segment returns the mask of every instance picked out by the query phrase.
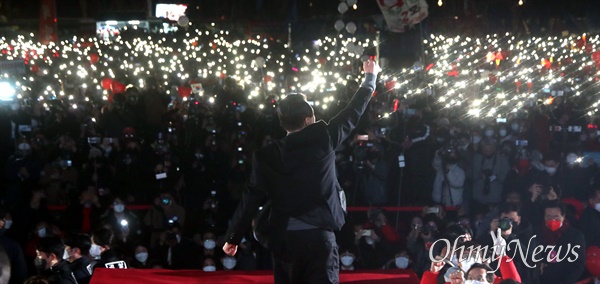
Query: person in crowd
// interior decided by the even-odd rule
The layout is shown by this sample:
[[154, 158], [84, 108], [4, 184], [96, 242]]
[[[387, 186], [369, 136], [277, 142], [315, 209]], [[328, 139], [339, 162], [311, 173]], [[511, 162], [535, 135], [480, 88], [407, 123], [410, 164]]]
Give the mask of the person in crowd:
[[[365, 251], [361, 249], [361, 254], [365, 260], [371, 259], [367, 265], [369, 266], [378, 267], [382, 267], [388, 259], [392, 257], [392, 253], [398, 250], [401, 242], [400, 237], [395, 228], [389, 224], [388, 220], [385, 213], [382, 209], [374, 208], [367, 211], [368, 221], [363, 227], [362, 235], [366, 235], [364, 239], [366, 243], [370, 248]], [[368, 259], [365, 254], [369, 251], [370, 251]]]
[[588, 194], [588, 203], [586, 208], [583, 212], [581, 217], [579, 221], [579, 227], [584, 235], [587, 246], [600, 246], [600, 188], [595, 188], [597, 189], [590, 190]]
[[134, 257], [130, 262], [130, 267], [132, 268], [143, 269], [147, 269], [152, 268], [150, 259], [150, 255], [147, 247], [142, 245], [135, 246]]
[[384, 267], [384, 269], [409, 269], [412, 263], [412, 261], [409, 254], [407, 250], [403, 250], [395, 254], [394, 258], [389, 261], [388, 262]]
[[[533, 237], [533, 229], [531, 224], [519, 214], [521, 210], [516, 203], [506, 203], [499, 204], [497, 212], [500, 214], [490, 222], [489, 233], [494, 234], [500, 229], [502, 238], [504, 238], [507, 244], [517, 240], [521, 248], [529, 247], [534, 248], [538, 246], [538, 239]], [[515, 254], [513, 260], [521, 278], [524, 283], [532, 283], [534, 275], [532, 269], [526, 266], [533, 262], [533, 250], [525, 251], [525, 255]], [[494, 243], [493, 239], [490, 234], [486, 234], [478, 240], [480, 244], [491, 247]], [[517, 249], [517, 245], [511, 245], [512, 248]], [[522, 258], [524, 255], [525, 259]]]
[[[179, 226], [176, 224], [163, 234], [162, 244], [155, 249], [157, 257], [163, 265], [164, 267], [172, 269], [193, 269], [199, 266], [201, 260], [203, 255], [200, 250], [190, 241], [185, 238], [183, 238]], [[212, 248], [216, 247], [216, 243], [212, 244]]]
[[592, 159], [584, 159], [573, 153], [568, 153], [564, 159], [565, 165], [563, 168], [564, 176], [564, 182], [562, 185], [562, 198], [567, 199], [571, 198], [577, 200], [586, 200], [587, 196], [586, 195], [594, 181], [594, 176], [598, 171], [598, 166], [594, 163]]
[[347, 271], [353, 271], [355, 270], [355, 266], [354, 266], [356, 258], [355, 254], [347, 250], [341, 254], [340, 255], [340, 264], [341, 262], [340, 270]]
[[[0, 234], [0, 250], [3, 250], [0, 254], [6, 256], [10, 265], [6, 266], [0, 265], [3, 271], [0, 279], [5, 278], [7, 273], [10, 277], [10, 281], [3, 282], [11, 284], [22, 283], [26, 279], [27, 275], [27, 267], [22, 249], [20, 245], [14, 240]], [[7, 213], [6, 209], [0, 207], [0, 230], [4, 230], [6, 223], [6, 217]], [[7, 267], [9, 270], [8, 272], [3, 272]], [[0, 264], [2, 261], [0, 258]]]
[[474, 156], [473, 161], [473, 170], [472, 174], [473, 186], [473, 198], [475, 202], [484, 205], [491, 205], [499, 203], [501, 201], [503, 189], [503, 184], [510, 169], [510, 167], [506, 157], [497, 153], [497, 141], [489, 137], [481, 141], [481, 153]]
[[414, 256], [414, 263], [413, 268], [418, 276], [421, 276], [427, 270], [430, 265], [431, 261], [429, 257], [429, 252], [433, 244], [442, 233], [439, 229], [441, 226], [442, 221], [438, 218], [432, 215], [428, 215], [423, 221], [423, 226], [421, 227], [415, 226], [413, 231], [418, 235], [418, 239], [408, 239], [407, 246], [410, 254]]
[[204, 259], [202, 265], [202, 270], [205, 272], [213, 272], [217, 271], [216, 265], [214, 260], [212, 258], [208, 257]]
[[109, 229], [105, 228], [101, 228], [93, 232], [91, 239], [92, 243], [90, 250], [90, 255], [94, 258], [98, 260], [92, 269], [101, 268], [127, 268], [125, 261], [121, 260], [117, 255], [116, 250], [111, 249], [111, 245], [114, 239], [114, 233]]
[[77, 199], [72, 200], [65, 210], [63, 218], [65, 230], [74, 231], [80, 231], [84, 233], [91, 233], [95, 225], [96, 226], [100, 223], [102, 211], [102, 206], [98, 194], [98, 188], [93, 185], [87, 185], [81, 192]]
[[185, 209], [178, 204], [170, 193], [164, 193], [155, 199], [154, 206], [145, 214], [144, 221], [145, 226], [149, 227], [152, 233], [151, 238], [151, 247], [155, 247], [159, 243], [160, 234], [166, 229], [168, 225], [176, 222], [182, 226], [185, 224]]
[[436, 157], [433, 162], [433, 166], [436, 171], [436, 176], [434, 181], [432, 199], [435, 203], [439, 203], [448, 206], [455, 206], [463, 204], [463, 199], [465, 180], [466, 179], [465, 172], [459, 165], [460, 158], [457, 149], [454, 147], [444, 147], [436, 152]]
[[61, 239], [57, 237], [45, 237], [40, 239], [37, 245], [37, 256], [35, 260], [35, 265], [39, 272], [39, 274], [47, 279], [50, 284], [76, 284], [78, 283], [70, 269], [68, 261], [63, 259], [63, 257], [65, 250], [65, 246]]
[[85, 284], [90, 283], [92, 272], [92, 266], [89, 260], [89, 252], [92, 244], [91, 239], [88, 235], [81, 233], [72, 233], [65, 238], [65, 259], [69, 262], [69, 266], [79, 284]]
[[255, 243], [249, 241], [245, 238], [243, 238], [240, 243], [237, 259], [239, 260], [237, 266], [238, 270], [256, 270], [258, 266], [257, 255], [255, 248]]
[[[585, 257], [586, 245], [584, 235], [578, 230], [574, 228], [566, 218], [566, 206], [557, 200], [547, 202], [543, 208], [544, 218], [544, 225], [536, 231], [540, 238], [540, 244], [547, 248], [552, 246], [551, 250], [546, 249], [543, 254], [548, 256], [543, 258], [545, 262], [540, 264], [540, 283], [575, 283], [582, 274], [585, 269]], [[573, 261], [558, 261], [558, 259], [562, 259], [569, 256]], [[572, 248], [577, 255], [576, 258], [568, 248]], [[562, 252], [557, 249], [562, 247]]]
[[115, 240], [118, 245], [124, 249], [129, 251], [133, 249], [133, 243], [139, 239], [142, 233], [140, 223], [137, 217], [133, 212], [126, 210], [126, 206], [124, 200], [118, 197], [113, 200], [112, 210], [107, 211], [103, 217], [101, 223], [109, 225], [115, 234]]
[[522, 216], [523, 215], [534, 224], [540, 224], [544, 218], [543, 206], [548, 202], [560, 200], [561, 191], [559, 185], [551, 185], [543, 186], [537, 183], [532, 185], [529, 189], [529, 193], [530, 195], [528, 199], [527, 198], [523, 204]]

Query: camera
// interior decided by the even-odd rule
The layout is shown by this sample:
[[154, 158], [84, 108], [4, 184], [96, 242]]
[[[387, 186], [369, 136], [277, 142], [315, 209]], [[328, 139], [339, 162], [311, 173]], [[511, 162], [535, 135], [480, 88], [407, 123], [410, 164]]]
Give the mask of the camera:
[[499, 220], [498, 226], [502, 231], [506, 231], [511, 228], [512, 224], [512, 220], [506, 217]]
[[426, 235], [429, 234], [433, 233], [437, 231], [434, 227], [428, 224], [427, 224], [423, 226], [422, 233]]
[[161, 200], [161, 204], [166, 205], [167, 205], [171, 202], [169, 198], [162, 198]]

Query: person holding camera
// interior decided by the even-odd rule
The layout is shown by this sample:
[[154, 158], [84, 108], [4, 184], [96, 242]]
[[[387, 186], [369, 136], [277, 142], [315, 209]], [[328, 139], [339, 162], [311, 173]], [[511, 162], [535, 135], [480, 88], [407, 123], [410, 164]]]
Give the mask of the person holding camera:
[[457, 206], [463, 204], [463, 196], [465, 180], [465, 172], [459, 165], [460, 158], [459, 158], [457, 149], [453, 147], [444, 147], [436, 152], [436, 157], [433, 162], [433, 166], [436, 171], [436, 175], [433, 187], [432, 198], [434, 202], [448, 206]]
[[410, 254], [414, 256], [414, 261], [413, 268], [416, 274], [420, 277], [423, 273], [429, 269], [431, 262], [429, 256], [429, 252], [433, 244], [441, 234], [440, 229], [442, 225], [442, 220], [432, 214], [428, 214], [420, 224], [418, 219], [413, 219], [413, 231], [410, 235], [417, 235], [417, 238], [408, 238], [407, 243], [407, 247]]
[[[496, 235], [497, 230], [501, 229], [501, 236], [505, 241], [508, 244], [517, 239], [521, 248], [527, 248], [527, 246], [534, 248], [538, 246], [538, 242], [536, 238], [533, 238], [533, 230], [531, 224], [526, 219], [521, 216], [521, 210], [517, 204], [505, 202], [499, 205], [497, 209], [499, 213], [496, 218], [491, 221], [489, 232]], [[523, 283], [533, 283], [533, 276], [532, 269], [527, 267], [523, 259], [517, 255], [513, 259], [517, 270], [522, 279]], [[484, 246], [487, 245], [491, 247], [494, 243], [494, 241], [490, 234], [485, 234], [479, 239], [479, 243]], [[533, 250], [526, 251], [527, 263], [533, 263], [532, 258]], [[511, 245], [511, 249], [516, 248]]]
[[144, 218], [144, 225], [150, 229], [152, 233], [151, 236], [151, 248], [157, 247], [161, 233], [166, 229], [168, 225], [176, 222], [182, 226], [185, 224], [185, 209], [176, 202], [171, 194], [167, 192], [162, 194], [158, 197], [155, 200], [154, 206], [147, 212]]
[[510, 166], [507, 159], [502, 155], [497, 152], [497, 143], [495, 139], [491, 138], [486, 138], [481, 141], [481, 153], [474, 156], [473, 163], [473, 171], [472, 175], [473, 185], [473, 199], [480, 204], [485, 205], [490, 205], [499, 203], [501, 200], [503, 189], [503, 185], [505, 178], [510, 170]]

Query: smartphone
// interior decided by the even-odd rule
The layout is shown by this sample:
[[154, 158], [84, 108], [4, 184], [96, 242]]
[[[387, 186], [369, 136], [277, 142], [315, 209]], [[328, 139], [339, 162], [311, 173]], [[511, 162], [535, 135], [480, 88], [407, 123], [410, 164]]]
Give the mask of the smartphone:
[[68, 167], [72, 167], [72, 160], [67, 160], [66, 163], [67, 168]]
[[159, 180], [167, 178], [167, 174], [165, 173], [158, 173], [160, 174], [156, 174], [156, 180]]
[[496, 121], [498, 123], [506, 123], [507, 121], [507, 119], [505, 118], [497, 118]]
[[357, 140], [362, 141], [368, 141], [369, 139], [368, 135], [357, 135]]
[[370, 237], [372, 233], [372, 230], [364, 230], [362, 234], [362, 236]]
[[521, 146], [519, 147], [528, 146], [528, 140], [516, 140], [515, 143], [516, 146]]
[[314, 106], [314, 101], [307, 101], [310, 106]]
[[439, 213], [439, 208], [437, 207], [431, 207], [429, 208], [428, 208], [426, 212], [428, 213], [426, 214], [428, 214], [432, 213], [437, 214]]
[[19, 132], [31, 132], [32, 127], [30, 126], [32, 125], [19, 125], [18, 128]]
[[88, 143], [93, 144], [100, 144], [102, 139], [99, 137], [88, 137]]

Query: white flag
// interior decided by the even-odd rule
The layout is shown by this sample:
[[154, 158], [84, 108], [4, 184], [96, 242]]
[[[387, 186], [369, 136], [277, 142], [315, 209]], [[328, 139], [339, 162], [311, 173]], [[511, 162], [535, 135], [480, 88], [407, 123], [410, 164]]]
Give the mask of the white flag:
[[390, 31], [397, 32], [404, 32], [406, 26], [414, 25], [420, 22], [428, 16], [428, 6], [425, 0], [376, 0], [388, 25]]

